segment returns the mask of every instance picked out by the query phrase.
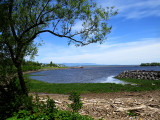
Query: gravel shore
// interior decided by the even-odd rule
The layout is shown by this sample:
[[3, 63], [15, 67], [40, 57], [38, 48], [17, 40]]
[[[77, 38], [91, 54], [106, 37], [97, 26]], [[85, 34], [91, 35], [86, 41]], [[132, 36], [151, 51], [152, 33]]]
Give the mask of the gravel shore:
[[[83, 107], [79, 112], [80, 114], [85, 115], [89, 115], [96, 119], [102, 118], [105, 120], [159, 120], [160, 118], [160, 91], [148, 91], [146, 92], [124, 92], [104, 93], [97, 93], [83, 94], [81, 95], [81, 99], [83, 103]], [[66, 106], [72, 102], [67, 99], [69, 95], [55, 94], [38, 93], [42, 101], [46, 101], [47, 95], [51, 98], [55, 100], [57, 106], [62, 109], [65, 110], [71, 110]], [[35, 93], [31, 93], [29, 94], [35, 95]]]

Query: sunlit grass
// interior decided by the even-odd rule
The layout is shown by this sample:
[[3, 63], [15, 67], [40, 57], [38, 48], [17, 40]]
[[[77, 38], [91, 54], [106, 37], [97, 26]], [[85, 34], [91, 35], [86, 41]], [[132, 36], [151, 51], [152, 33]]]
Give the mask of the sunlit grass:
[[48, 83], [41, 81], [40, 81], [29, 79], [29, 75], [25, 75], [26, 80], [29, 81], [30, 88], [30, 92], [35, 92], [50, 93], [67, 94], [71, 92], [72, 91], [76, 91], [80, 93], [101, 93], [112, 92], [129, 91], [145, 91], [156, 90], [160, 90], [160, 81], [155, 80], [153, 81], [149, 80], [145, 80], [129, 79], [120, 79], [127, 82], [135, 83], [138, 85], [124, 84], [126, 85], [121, 84], [109, 83], [74, 83], [64, 84]]

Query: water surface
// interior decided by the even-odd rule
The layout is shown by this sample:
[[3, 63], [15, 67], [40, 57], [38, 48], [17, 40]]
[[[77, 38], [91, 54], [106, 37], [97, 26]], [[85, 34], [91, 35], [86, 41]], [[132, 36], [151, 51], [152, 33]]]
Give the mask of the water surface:
[[[151, 70], [160, 71], [160, 67], [152, 66], [153, 67], [149, 66], [145, 67], [139, 66], [84, 66], [84, 68], [70, 69], [53, 70], [43, 71], [32, 73], [29, 75], [38, 75], [36, 76], [30, 76], [31, 79], [33, 79], [50, 83], [120, 83], [125, 84], [125, 82], [119, 80], [114, 78], [115, 76], [124, 71], [129, 70]], [[38, 76], [39, 75], [41, 76]]]

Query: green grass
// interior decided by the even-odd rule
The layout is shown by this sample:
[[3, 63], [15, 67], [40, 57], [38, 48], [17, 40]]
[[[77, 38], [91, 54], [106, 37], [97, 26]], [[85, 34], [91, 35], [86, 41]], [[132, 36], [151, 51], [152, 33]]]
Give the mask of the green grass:
[[80, 83], [62, 84], [48, 83], [40, 81], [29, 79], [29, 75], [25, 75], [26, 80], [29, 81], [30, 88], [30, 92], [35, 92], [50, 93], [67, 94], [71, 92], [72, 91], [76, 91], [80, 93], [101, 93], [112, 92], [129, 91], [145, 91], [156, 90], [160, 90], [160, 81], [143, 80], [131, 79], [120, 79], [127, 82], [136, 83], [137, 85], [126, 84], [126, 85], [111, 83]]

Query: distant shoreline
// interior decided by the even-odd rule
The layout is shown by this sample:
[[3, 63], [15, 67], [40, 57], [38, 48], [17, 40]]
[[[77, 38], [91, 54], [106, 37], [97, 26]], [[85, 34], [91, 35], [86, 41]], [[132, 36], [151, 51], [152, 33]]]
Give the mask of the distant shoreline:
[[[79, 68], [92, 67], [135, 67], [133, 66], [138, 67], [157, 67], [155, 66], [147, 66], [133, 65], [85, 65], [83, 66], [70, 66], [65, 68], [61, 67], [63, 68], [45, 68], [33, 71], [29, 71], [23, 72], [23, 74], [27, 74], [32, 73], [43, 71], [54, 70], [67, 69], [75, 69]], [[160, 67], [160, 66], [156, 66], [159, 67]]]
[[52, 70], [65, 69], [69, 69], [67, 68], [43, 68], [45, 69], [41, 69], [33, 71], [29, 71], [23, 72], [23, 74], [27, 74], [32, 73], [43, 71]]
[[33, 71], [27, 71], [22, 73], [24, 74], [28, 74], [42, 71], [54, 70], [67, 69], [71, 69], [84, 68], [82, 67], [67, 67], [65, 68], [46, 68]]

